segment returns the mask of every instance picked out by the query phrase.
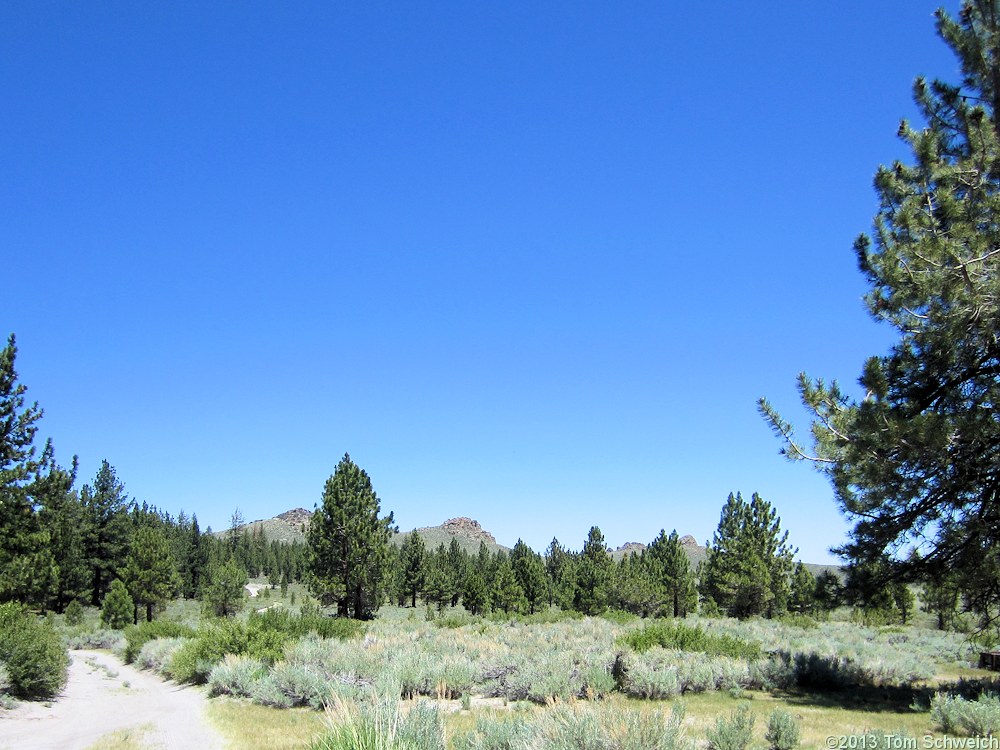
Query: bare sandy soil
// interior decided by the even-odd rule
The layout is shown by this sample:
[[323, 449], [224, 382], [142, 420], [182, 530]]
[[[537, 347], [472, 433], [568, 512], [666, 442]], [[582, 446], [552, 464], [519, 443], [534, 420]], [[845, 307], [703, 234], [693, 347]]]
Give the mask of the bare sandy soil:
[[149, 730], [143, 735], [143, 745], [160, 750], [225, 750], [225, 740], [204, 720], [204, 710], [208, 700], [203, 689], [165, 682], [154, 675], [126, 665], [108, 652], [70, 651], [72, 659], [67, 685], [61, 696], [51, 703], [24, 702], [11, 711], [0, 711], [0, 750], [83, 750], [108, 733], [125, 728], [142, 727]]

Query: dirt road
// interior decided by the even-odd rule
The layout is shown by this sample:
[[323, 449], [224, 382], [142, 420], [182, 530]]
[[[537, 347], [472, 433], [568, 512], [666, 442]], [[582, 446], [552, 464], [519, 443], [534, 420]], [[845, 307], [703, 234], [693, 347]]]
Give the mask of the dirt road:
[[151, 673], [138, 670], [122, 662], [108, 652], [72, 651], [68, 682], [61, 696], [50, 704], [27, 702], [10, 711], [0, 711], [0, 750], [83, 750], [105, 735], [116, 730], [139, 727], [146, 730], [143, 739], [144, 746], [161, 750], [224, 750], [226, 743], [203, 717], [207, 699], [202, 689], [165, 682]]

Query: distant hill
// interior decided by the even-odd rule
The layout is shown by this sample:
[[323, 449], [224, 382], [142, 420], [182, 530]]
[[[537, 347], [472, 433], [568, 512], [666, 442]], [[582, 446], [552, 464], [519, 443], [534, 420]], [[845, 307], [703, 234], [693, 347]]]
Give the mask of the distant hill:
[[[438, 526], [419, 528], [415, 530], [424, 540], [427, 550], [434, 550], [441, 544], [449, 546], [452, 538], [456, 539], [461, 547], [471, 554], [477, 554], [481, 540], [493, 554], [500, 550], [509, 551], [509, 548], [497, 543], [493, 535], [482, 528], [478, 522], [470, 518], [459, 517], [450, 519]], [[305, 532], [314, 513], [302, 508], [296, 508], [280, 514], [274, 518], [251, 521], [238, 528], [248, 533], [252, 533], [258, 529], [263, 529], [266, 539], [289, 543], [305, 541]], [[392, 544], [400, 545], [413, 531], [393, 535]], [[228, 529], [215, 534], [223, 538], [230, 533]]]
[[[707, 551], [706, 547], [698, 544], [696, 539], [690, 535], [685, 535], [680, 541], [688, 557], [692, 569], [696, 568], [698, 564], [707, 559]], [[808, 563], [803, 563], [807, 569], [815, 578], [827, 571], [832, 572], [843, 580], [845, 575], [844, 570], [841, 566]], [[637, 554], [646, 548], [645, 544], [634, 542], [629, 542], [611, 551], [612, 558], [617, 562], [627, 555], [633, 553]]]
[[[253, 533], [259, 529], [263, 529], [267, 541], [277, 541], [285, 543], [304, 542], [305, 538], [305, 531], [312, 516], [312, 512], [302, 508], [296, 508], [282, 513], [272, 519], [257, 520], [244, 524], [238, 528], [247, 533]], [[230, 529], [213, 533], [216, 537], [224, 538], [229, 535]]]
[[[461, 547], [471, 554], [477, 554], [481, 540], [493, 554], [500, 550], [509, 552], [510, 548], [498, 543], [492, 534], [482, 528], [479, 522], [467, 517], [456, 517], [448, 520], [437, 526], [419, 528], [415, 530], [423, 539], [428, 550], [434, 550], [440, 545], [449, 546], [452, 538], [456, 539]], [[240, 527], [250, 533], [257, 528], [262, 528], [267, 539], [288, 543], [305, 541], [305, 532], [313, 513], [303, 508], [295, 508], [270, 519], [252, 521]], [[680, 539], [693, 569], [707, 557], [706, 548], [698, 543], [694, 536], [686, 535]], [[629, 542], [610, 552], [616, 562], [628, 554], [641, 552], [647, 545], [637, 542]], [[806, 563], [805, 566], [815, 577], [828, 570], [843, 578], [843, 569], [838, 566]], [[391, 542], [398, 546], [414, 531], [407, 531], [393, 535]], [[222, 538], [229, 534], [229, 530], [215, 533]]]
[[397, 545], [401, 545], [408, 536], [415, 532], [423, 538], [427, 550], [434, 550], [440, 545], [449, 546], [452, 539], [456, 539], [461, 548], [474, 555], [478, 552], [481, 541], [485, 544], [488, 550], [494, 554], [499, 550], [510, 551], [510, 548], [501, 545], [497, 542], [492, 534], [484, 530], [477, 521], [466, 517], [451, 518], [439, 526], [429, 527], [422, 527], [409, 532], [405, 532], [395, 535], [392, 542]]
[[[688, 557], [692, 569], [706, 558], [706, 548], [697, 544], [697, 540], [692, 535], [686, 535], [680, 538], [680, 542], [684, 550]], [[611, 551], [611, 556], [615, 561], [619, 561], [629, 554], [637, 554], [646, 549], [648, 545], [637, 542], [629, 542]]]

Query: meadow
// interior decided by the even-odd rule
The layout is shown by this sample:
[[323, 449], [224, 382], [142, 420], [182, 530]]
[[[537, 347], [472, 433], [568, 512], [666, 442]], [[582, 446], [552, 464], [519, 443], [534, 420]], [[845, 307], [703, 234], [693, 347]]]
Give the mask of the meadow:
[[70, 646], [107, 648], [166, 679], [205, 684], [213, 699], [210, 717], [237, 748], [553, 748], [674, 748], [819, 747], [924, 746], [925, 738], [964, 737], [1000, 732], [1000, 702], [991, 697], [993, 674], [975, 669], [977, 650], [964, 634], [913, 627], [869, 627], [845, 620], [820, 622], [801, 617], [785, 621], [692, 617], [681, 620], [644, 620], [618, 612], [590, 618], [552, 610], [532, 616], [474, 617], [461, 609], [383, 608], [375, 621], [348, 626], [322, 615], [301, 589], [297, 606], [273, 592], [253, 602], [258, 608], [229, 621], [203, 620], [194, 602], [174, 602], [154, 623], [120, 631], [101, 631], [92, 615], [80, 626], [63, 628]]

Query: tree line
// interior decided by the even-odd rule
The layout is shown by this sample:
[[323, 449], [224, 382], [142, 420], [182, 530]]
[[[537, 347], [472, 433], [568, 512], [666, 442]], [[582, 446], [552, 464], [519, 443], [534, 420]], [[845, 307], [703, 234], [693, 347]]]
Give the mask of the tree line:
[[63, 612], [73, 603], [102, 606], [114, 588], [115, 620], [152, 619], [157, 608], [174, 597], [203, 598], [213, 610], [232, 610], [249, 576], [268, 576], [274, 583], [299, 581], [305, 573], [305, 545], [268, 542], [261, 531], [232, 530], [225, 539], [201, 530], [197, 517], [180, 512], [177, 516], [129, 497], [113, 466], [105, 459], [92, 481], [77, 489], [77, 458], [66, 469], [57, 462], [51, 440], [37, 451], [36, 439], [42, 412], [37, 403], [27, 403], [26, 386], [18, 381], [16, 370], [16, 340], [13, 333], [0, 353], [0, 602], [17, 601], [37, 611]]
[[415, 529], [398, 546], [391, 544], [393, 515], [381, 516], [380, 502], [366, 473], [346, 454], [324, 487], [323, 499], [308, 529], [307, 583], [323, 604], [348, 617], [371, 618], [384, 601], [404, 607], [428, 606], [438, 610], [460, 604], [472, 614], [491, 612], [532, 614], [552, 606], [593, 616], [613, 608], [641, 615], [683, 617], [696, 611], [742, 617], [777, 617], [788, 613], [815, 614], [831, 610], [846, 600], [839, 576], [827, 570], [817, 578], [801, 563], [795, 563], [775, 509], [756, 493], [748, 503], [738, 494], [728, 497], [705, 561], [694, 568], [675, 529], [668, 536], [663, 529], [645, 548], [614, 560], [598, 526], [592, 527], [580, 551], [569, 550], [554, 538], [542, 554], [520, 541], [509, 551], [491, 550], [481, 541], [476, 554], [466, 551], [455, 538], [431, 550]]
[[[368, 619], [386, 602], [413, 607], [419, 603], [439, 610], [460, 604], [471, 612], [534, 613], [549, 606], [594, 615], [613, 608], [641, 615], [683, 617], [695, 611], [741, 617], [823, 613], [848, 602], [875, 619], [907, 621], [916, 607], [912, 591], [904, 583], [888, 581], [879, 566], [892, 566], [888, 559], [851, 567], [845, 584], [830, 570], [815, 578], [802, 563], [796, 564], [775, 509], [756, 493], [746, 502], [740, 494], [729, 495], [705, 560], [693, 568], [677, 532], [661, 533], [644, 548], [614, 561], [598, 526], [592, 527], [580, 551], [569, 550], [556, 539], [540, 554], [519, 540], [511, 551], [492, 551], [483, 544], [471, 555], [454, 540], [431, 550], [414, 530], [397, 546], [392, 543], [393, 515], [380, 516], [380, 503], [366, 472], [345, 455], [325, 484], [322, 501], [309, 526], [305, 544], [268, 541], [261, 527], [246, 528], [237, 510], [225, 537], [201, 532], [196, 515], [171, 514], [129, 497], [113, 466], [105, 459], [93, 480], [76, 490], [77, 458], [67, 470], [56, 462], [50, 440], [36, 456], [35, 439], [42, 410], [28, 403], [15, 371], [16, 343], [13, 334], [0, 352], [0, 602], [16, 601], [38, 611], [62, 612], [75, 603], [102, 607], [108, 624], [118, 626], [153, 617], [166, 601], [178, 597], [202, 599], [210, 613], [229, 616], [240, 609], [248, 578], [266, 577], [274, 587], [304, 580], [318, 599], [340, 616]], [[942, 628], [954, 624], [961, 593], [954, 577], [941, 576], [925, 583], [923, 600]]]

